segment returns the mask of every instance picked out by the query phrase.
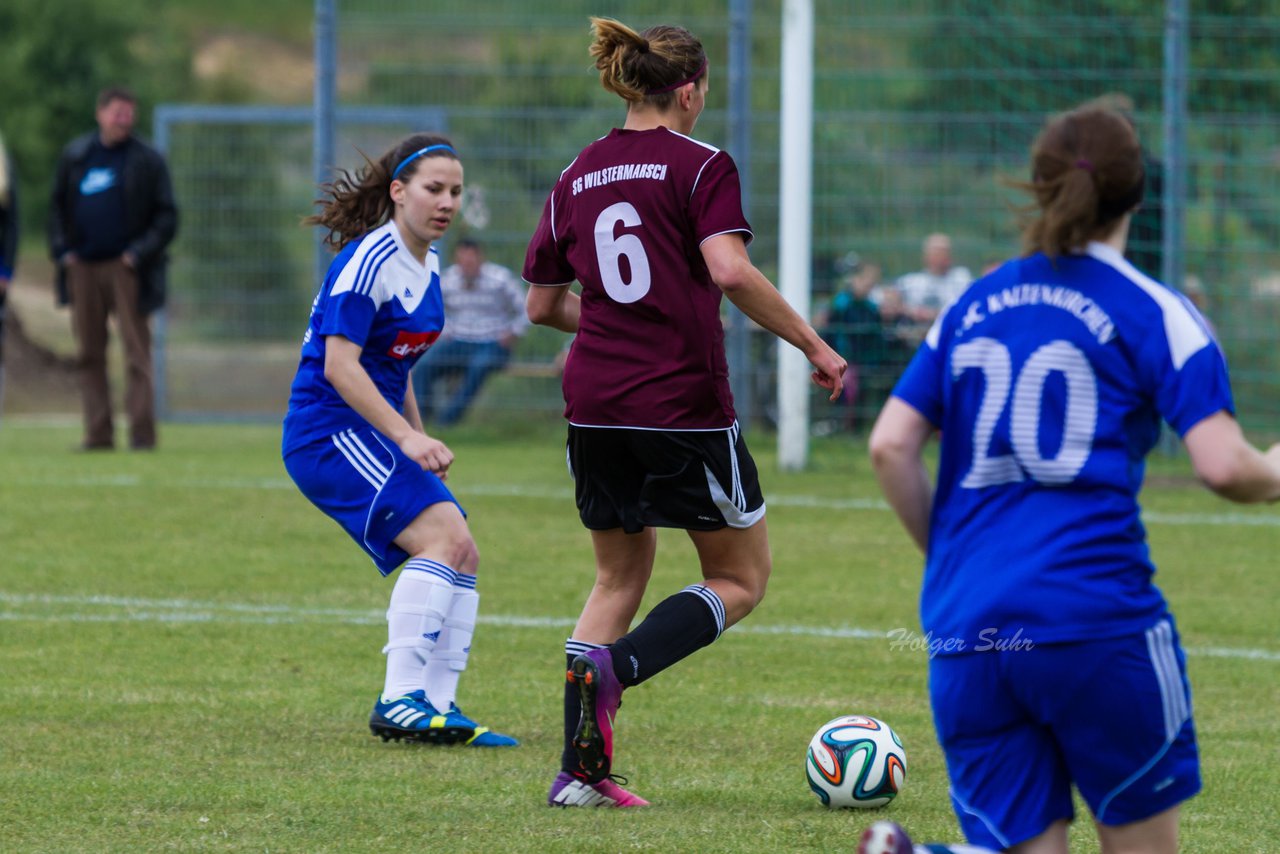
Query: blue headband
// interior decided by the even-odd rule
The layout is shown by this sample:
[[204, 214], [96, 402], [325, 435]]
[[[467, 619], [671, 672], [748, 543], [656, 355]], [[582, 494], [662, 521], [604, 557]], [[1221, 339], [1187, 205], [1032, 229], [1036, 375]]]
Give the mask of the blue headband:
[[391, 180], [396, 180], [405, 167], [411, 162], [421, 156], [429, 152], [436, 150], [446, 150], [456, 156], [456, 152], [452, 146], [447, 144], [432, 144], [414, 152], [401, 161], [391, 175]]

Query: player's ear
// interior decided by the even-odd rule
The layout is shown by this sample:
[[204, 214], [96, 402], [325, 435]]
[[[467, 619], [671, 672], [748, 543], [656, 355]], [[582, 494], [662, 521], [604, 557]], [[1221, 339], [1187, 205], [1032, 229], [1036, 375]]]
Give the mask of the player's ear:
[[389, 189], [389, 195], [393, 202], [397, 204], [403, 204], [406, 190], [406, 184], [397, 179], [393, 179], [390, 184]]
[[678, 102], [681, 108], [687, 111], [691, 109], [694, 93], [697, 85], [696, 81], [681, 86], [677, 91], [678, 95]]

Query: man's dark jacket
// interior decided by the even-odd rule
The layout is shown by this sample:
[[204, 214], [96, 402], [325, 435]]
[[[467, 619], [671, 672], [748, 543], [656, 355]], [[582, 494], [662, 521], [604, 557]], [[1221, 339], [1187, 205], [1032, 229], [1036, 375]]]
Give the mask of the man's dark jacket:
[[[137, 259], [139, 283], [139, 309], [145, 314], [163, 306], [166, 292], [167, 247], [176, 234], [178, 217], [167, 165], [159, 152], [132, 135], [125, 143], [126, 151], [123, 182], [128, 250]], [[74, 206], [78, 189], [86, 171], [85, 162], [97, 134], [96, 130], [75, 139], [63, 150], [58, 162], [49, 221], [49, 248], [55, 262], [79, 241], [75, 232]], [[69, 302], [65, 268], [58, 264], [56, 285], [59, 304], [64, 305]]]

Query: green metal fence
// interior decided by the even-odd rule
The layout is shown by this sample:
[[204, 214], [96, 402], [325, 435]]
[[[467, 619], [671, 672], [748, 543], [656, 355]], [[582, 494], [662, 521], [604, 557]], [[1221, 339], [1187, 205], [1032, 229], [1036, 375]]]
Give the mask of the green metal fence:
[[[974, 271], [1018, 251], [1012, 206], [1020, 200], [1001, 180], [1022, 175], [1029, 145], [1046, 115], [1108, 93], [1124, 94], [1152, 158], [1164, 159], [1167, 8], [1144, 0], [1067, 0], [1049, 5], [1028, 0], [816, 0], [813, 305], [820, 308], [842, 281], [851, 252], [881, 267], [886, 284], [920, 266], [920, 241], [932, 231], [951, 235], [957, 261]], [[733, 11], [748, 11], [750, 157], [739, 157], [750, 185], [749, 214], [757, 233], [751, 256], [768, 273], [777, 267], [780, 2], [607, 2], [491, 0], [478, 4], [338, 0], [336, 9], [338, 105], [342, 108], [410, 105], [439, 111], [464, 158], [473, 207], [451, 238], [466, 234], [484, 241], [491, 259], [518, 269], [547, 190], [580, 148], [622, 121], [622, 103], [600, 88], [588, 60], [589, 14], [613, 15], [637, 27], [663, 22], [683, 24], [702, 38], [713, 63], [708, 109], [695, 134], [734, 153], [725, 72]], [[1189, 19], [1186, 131], [1185, 280], [1173, 284], [1195, 290], [1229, 355], [1240, 411], [1248, 428], [1280, 436], [1280, 361], [1275, 344], [1280, 298], [1280, 1], [1192, 3]], [[282, 267], [279, 241], [300, 246], [296, 224], [311, 200], [306, 127], [236, 130], [236, 149], [219, 134], [195, 128], [169, 151], [177, 186], [190, 226], [181, 237], [169, 342], [192, 340], [211, 348], [230, 335], [238, 346], [289, 349], [297, 343], [315, 284], [304, 247], [290, 250]], [[472, 418], [557, 412], [557, 383], [514, 376], [498, 380], [484, 391]], [[754, 404], [747, 421], [767, 422], [772, 405], [772, 346], [757, 336], [748, 349]], [[218, 212], [231, 207], [253, 213], [288, 202], [275, 221], [281, 234], [250, 243], [229, 236], [245, 223], [220, 222]], [[212, 378], [171, 390], [170, 411], [176, 415], [221, 411]], [[355, 126], [340, 135], [335, 152], [340, 166], [358, 164], [357, 142], [378, 154], [391, 138]], [[285, 398], [276, 371], [257, 392], [238, 392], [238, 411], [277, 412]], [[522, 343], [516, 359], [526, 365], [548, 363], [563, 337], [540, 329]], [[865, 386], [862, 425], [898, 367], [890, 359]], [[816, 429], [847, 429], [852, 419], [815, 402]], [[204, 178], [213, 162], [227, 173], [216, 188]], [[1146, 262], [1159, 266], [1159, 239], [1152, 239]], [[224, 263], [226, 274], [202, 275], [208, 263]]]

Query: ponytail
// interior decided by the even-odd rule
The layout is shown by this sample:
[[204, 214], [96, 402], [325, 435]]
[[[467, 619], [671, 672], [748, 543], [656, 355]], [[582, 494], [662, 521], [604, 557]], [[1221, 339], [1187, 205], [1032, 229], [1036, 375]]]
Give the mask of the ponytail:
[[673, 92], [681, 86], [698, 81], [707, 71], [707, 58], [700, 41], [684, 28], [665, 25], [655, 26], [638, 33], [620, 22], [609, 18], [591, 17], [594, 39], [590, 51], [604, 88], [618, 95], [630, 104], [648, 103], [660, 109], [668, 108], [674, 100]]
[[1029, 215], [1023, 229], [1024, 247], [1028, 253], [1042, 252], [1051, 258], [1082, 249], [1089, 241], [1107, 235], [1122, 216], [1132, 211], [1142, 200], [1145, 181], [1141, 147], [1133, 124], [1117, 111], [1090, 106], [1049, 119], [1032, 148], [1032, 181], [1014, 184], [1030, 194], [1033, 201], [1024, 212]]

